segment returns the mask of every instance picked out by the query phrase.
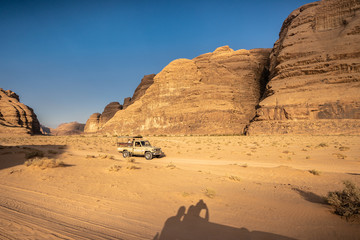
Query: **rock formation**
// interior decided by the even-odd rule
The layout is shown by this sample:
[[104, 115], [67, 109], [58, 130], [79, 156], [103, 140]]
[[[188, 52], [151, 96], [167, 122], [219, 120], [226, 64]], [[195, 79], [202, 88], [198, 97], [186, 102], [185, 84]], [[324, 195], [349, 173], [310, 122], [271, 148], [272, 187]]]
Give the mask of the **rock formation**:
[[84, 133], [84, 130], [85, 124], [80, 123], [76, 122], [71, 122], [69, 123], [64, 123], [59, 125], [56, 129], [52, 129], [51, 131], [51, 135], [57, 136], [70, 135], [76, 135]]
[[246, 125], [255, 115], [255, 107], [258, 103], [262, 91], [261, 84], [264, 80], [270, 49], [239, 50], [235, 51], [226, 46], [217, 49], [213, 52], [202, 55], [191, 60], [187, 59], [179, 59], [172, 62], [153, 78], [153, 82], [144, 95], [125, 109], [116, 113], [100, 130], [112, 134], [241, 134]]
[[360, 0], [324, 0], [305, 5], [291, 13], [285, 21], [270, 56], [270, 80], [266, 88], [266, 92], [257, 110], [257, 116], [247, 129], [247, 134], [261, 134], [308, 133], [317, 134], [360, 133], [360, 4]]
[[146, 75], [142, 78], [141, 82], [136, 89], [132, 97], [130, 98], [126, 98], [124, 99], [124, 103], [123, 105], [125, 110], [129, 105], [130, 105], [142, 97], [145, 93], [148, 88], [152, 85], [154, 81], [154, 76], [155, 78], [156, 74], [149, 74], [151, 75]]
[[34, 111], [29, 107], [20, 102], [19, 96], [15, 93], [9, 90], [5, 90], [0, 87], [0, 133], [13, 134], [41, 134], [40, 129], [40, 124]]
[[101, 129], [104, 124], [113, 117], [116, 112], [123, 109], [123, 106], [118, 102], [110, 102], [104, 109], [102, 114], [98, 113], [96, 113], [92, 114], [86, 123], [85, 128], [85, 132], [91, 133], [92, 132], [96, 132], [100, 129]]

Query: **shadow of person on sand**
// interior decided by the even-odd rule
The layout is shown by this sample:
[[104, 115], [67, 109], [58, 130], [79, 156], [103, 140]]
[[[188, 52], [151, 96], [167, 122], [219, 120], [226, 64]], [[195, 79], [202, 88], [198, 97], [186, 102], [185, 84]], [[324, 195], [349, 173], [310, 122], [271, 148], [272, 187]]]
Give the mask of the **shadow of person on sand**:
[[[26, 145], [6, 146], [0, 145], [0, 170], [24, 164], [28, 160], [33, 152], [33, 156], [41, 154], [40, 156], [52, 158], [57, 158], [66, 151], [67, 147], [66, 145]], [[63, 167], [70, 167], [74, 165], [64, 164]]]
[[[203, 239], [210, 240], [226, 240], [253, 239], [258, 240], [262, 239], [281, 240], [291, 240], [295, 239], [284, 236], [266, 232], [256, 231], [251, 232], [245, 228], [237, 228], [210, 222], [209, 221], [209, 209], [202, 199], [195, 205], [190, 206], [186, 214], [185, 215], [186, 208], [183, 206], [180, 207], [176, 215], [167, 219], [161, 232], [156, 234], [153, 240], [199, 240]], [[205, 211], [205, 217], [201, 216], [201, 211]]]

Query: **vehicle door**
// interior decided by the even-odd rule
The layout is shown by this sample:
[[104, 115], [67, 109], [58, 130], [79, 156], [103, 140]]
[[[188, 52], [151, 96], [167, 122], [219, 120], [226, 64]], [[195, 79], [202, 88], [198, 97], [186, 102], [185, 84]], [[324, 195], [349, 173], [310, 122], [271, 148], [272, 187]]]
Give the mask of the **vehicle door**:
[[133, 154], [136, 155], [143, 155], [144, 153], [144, 148], [142, 146], [140, 141], [135, 141], [133, 150]]

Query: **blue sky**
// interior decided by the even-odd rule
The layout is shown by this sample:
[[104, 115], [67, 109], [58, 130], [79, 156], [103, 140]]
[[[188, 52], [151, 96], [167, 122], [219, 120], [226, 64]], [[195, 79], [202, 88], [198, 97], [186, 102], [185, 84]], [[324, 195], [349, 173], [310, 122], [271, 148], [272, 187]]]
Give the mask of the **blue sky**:
[[46, 126], [55, 127], [61, 123], [76, 121], [84, 123], [93, 112], [101, 112], [108, 103], [115, 101], [122, 103], [125, 97], [131, 96], [144, 75], [160, 72], [168, 63], [177, 58], [193, 58], [204, 53], [211, 52], [220, 46], [227, 45], [234, 49], [271, 48], [277, 39], [283, 21], [295, 9], [311, 1], [300, 0], [246, 1], [216, 0], [198, 1], [158, 1], [72, 0], [0, 0], [0, 88], [13, 90], [19, 95], [22, 102], [33, 108], [41, 123]]

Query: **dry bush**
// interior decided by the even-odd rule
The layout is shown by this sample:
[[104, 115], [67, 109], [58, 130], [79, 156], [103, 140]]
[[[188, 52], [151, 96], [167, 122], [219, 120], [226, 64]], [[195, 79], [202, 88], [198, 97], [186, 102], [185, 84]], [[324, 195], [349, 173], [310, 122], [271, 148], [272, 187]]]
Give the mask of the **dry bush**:
[[231, 175], [230, 177], [229, 175], [229, 179], [235, 181], [241, 181], [240, 177], [235, 176]]
[[176, 168], [176, 164], [175, 166], [171, 161], [166, 167], [172, 169]]
[[319, 176], [320, 174], [321, 173], [317, 170], [313, 169], [308, 171], [310, 172], [308, 173], [312, 173], [311, 174]]
[[327, 199], [326, 199], [328, 203], [329, 204], [334, 207], [335, 213], [336, 214], [344, 217], [347, 219], [359, 218], [360, 216], [360, 189], [353, 184], [352, 182], [348, 181], [344, 181], [345, 188], [341, 191], [329, 192], [328, 195]]
[[129, 158], [128, 161], [130, 163], [135, 163], [136, 162], [135, 158]]
[[215, 198], [216, 194], [216, 192], [214, 190], [207, 188], [204, 190], [205, 197], [206, 196], [210, 198]]
[[25, 154], [25, 158], [28, 159], [36, 158], [40, 158], [44, 157], [44, 152], [43, 152], [39, 150], [34, 149], [30, 152], [28, 152]]
[[25, 166], [30, 167], [30, 166], [34, 167], [38, 167], [42, 169], [50, 168], [63, 167], [66, 165], [62, 161], [54, 159], [46, 158], [35, 158], [33, 159], [27, 160], [24, 164]]
[[126, 169], [131, 170], [135, 170], [140, 169], [142, 168], [133, 164], [126, 167], [128, 168]]
[[350, 149], [351, 148], [344, 146], [339, 147], [339, 150], [342, 151], [346, 151]]
[[107, 170], [117, 172], [120, 170], [121, 170], [122, 167], [119, 165], [114, 165], [112, 166]]

